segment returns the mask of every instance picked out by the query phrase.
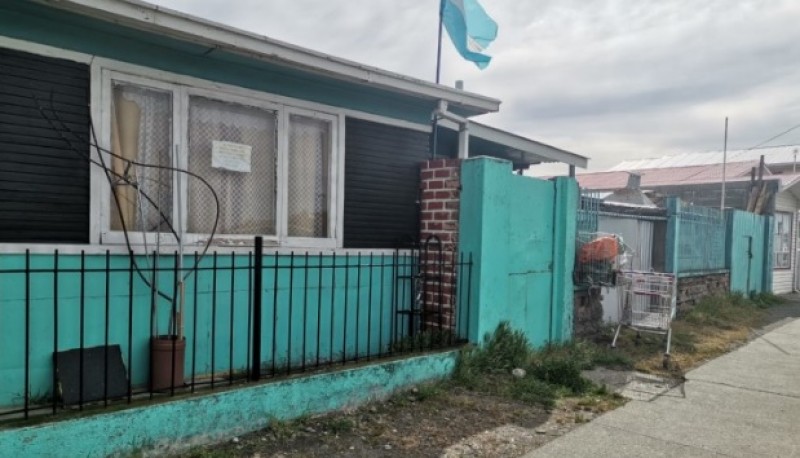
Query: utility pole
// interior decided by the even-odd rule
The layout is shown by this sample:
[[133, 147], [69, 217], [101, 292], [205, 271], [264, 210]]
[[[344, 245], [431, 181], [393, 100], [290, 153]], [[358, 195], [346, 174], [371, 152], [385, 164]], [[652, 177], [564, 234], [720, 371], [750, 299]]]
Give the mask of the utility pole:
[[728, 117], [725, 117], [724, 138], [723, 160], [722, 175], [721, 197], [720, 210], [724, 212], [725, 204], [726, 182], [726, 173], [727, 151], [728, 129]]

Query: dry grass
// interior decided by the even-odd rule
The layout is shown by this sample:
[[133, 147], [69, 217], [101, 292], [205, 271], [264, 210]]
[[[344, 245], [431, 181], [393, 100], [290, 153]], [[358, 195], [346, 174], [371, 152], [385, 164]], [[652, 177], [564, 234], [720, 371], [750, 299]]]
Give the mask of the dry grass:
[[[641, 333], [641, 338], [637, 340], [635, 331], [624, 329], [617, 343], [617, 350], [631, 360], [634, 369], [644, 372], [675, 377], [680, 377], [688, 370], [732, 350], [750, 339], [754, 329], [763, 325], [766, 314], [765, 308], [781, 303], [780, 299], [773, 296], [760, 296], [750, 299], [738, 295], [708, 296], [684, 316], [672, 323], [672, 331], [671, 367], [665, 371], [662, 365], [662, 358], [665, 347], [664, 336], [653, 334]], [[613, 334], [613, 329], [609, 329], [599, 340], [600, 345], [610, 343]]]

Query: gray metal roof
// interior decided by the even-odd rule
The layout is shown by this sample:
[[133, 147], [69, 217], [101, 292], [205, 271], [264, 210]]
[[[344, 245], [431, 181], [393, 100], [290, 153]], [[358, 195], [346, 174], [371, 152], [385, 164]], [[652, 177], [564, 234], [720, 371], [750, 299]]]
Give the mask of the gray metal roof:
[[[679, 167], [702, 165], [721, 164], [723, 160], [723, 151], [712, 151], [710, 152], [701, 152], [687, 153], [657, 158], [624, 161], [609, 169], [609, 171], [622, 171]], [[766, 165], [787, 164], [792, 164], [794, 160], [794, 150], [800, 151], [800, 145], [785, 145], [783, 146], [767, 147], [743, 150], [728, 150], [727, 155], [727, 162], [731, 163], [736, 162], [757, 161], [764, 155]]]

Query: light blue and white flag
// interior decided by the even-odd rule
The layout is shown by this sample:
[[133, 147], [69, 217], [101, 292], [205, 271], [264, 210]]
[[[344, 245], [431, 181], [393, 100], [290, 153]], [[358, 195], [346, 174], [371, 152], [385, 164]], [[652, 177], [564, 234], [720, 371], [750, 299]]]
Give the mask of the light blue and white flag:
[[442, 15], [441, 19], [451, 39], [459, 53], [467, 60], [474, 62], [479, 68], [483, 69], [491, 62], [491, 57], [483, 53], [484, 51], [497, 36], [498, 27], [495, 21], [490, 18], [476, 0], [442, 0], [441, 11]]

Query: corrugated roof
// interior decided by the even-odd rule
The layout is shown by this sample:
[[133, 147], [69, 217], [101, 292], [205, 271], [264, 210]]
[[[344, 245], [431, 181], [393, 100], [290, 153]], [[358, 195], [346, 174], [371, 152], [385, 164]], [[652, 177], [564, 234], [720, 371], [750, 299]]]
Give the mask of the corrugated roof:
[[[634, 169], [637, 174], [641, 175], [641, 188], [646, 189], [650, 187], [689, 184], [713, 183], [722, 181], [722, 164], [646, 169]], [[611, 190], [624, 188], [627, 183], [629, 172], [616, 170], [614, 171], [579, 174], [576, 177], [581, 187], [586, 189], [603, 190]], [[750, 172], [752, 168], [758, 166], [758, 161], [728, 163], [726, 167], [726, 181], [741, 181], [750, 179]], [[780, 178], [783, 186], [783, 178], [790, 178], [794, 175], [776, 175], [769, 178]]]
[[[609, 171], [621, 171], [704, 165], [723, 163], [723, 151], [713, 151], [711, 152], [703, 152], [687, 153], [671, 156], [666, 156], [659, 158], [642, 159], [638, 160], [624, 161], [609, 169]], [[750, 161], [759, 161], [761, 155], [765, 155], [765, 164], [792, 164], [794, 160], [794, 150], [800, 150], [800, 145], [787, 145], [783, 146], [768, 147], [745, 150], [728, 150], [727, 155], [728, 163]]]

